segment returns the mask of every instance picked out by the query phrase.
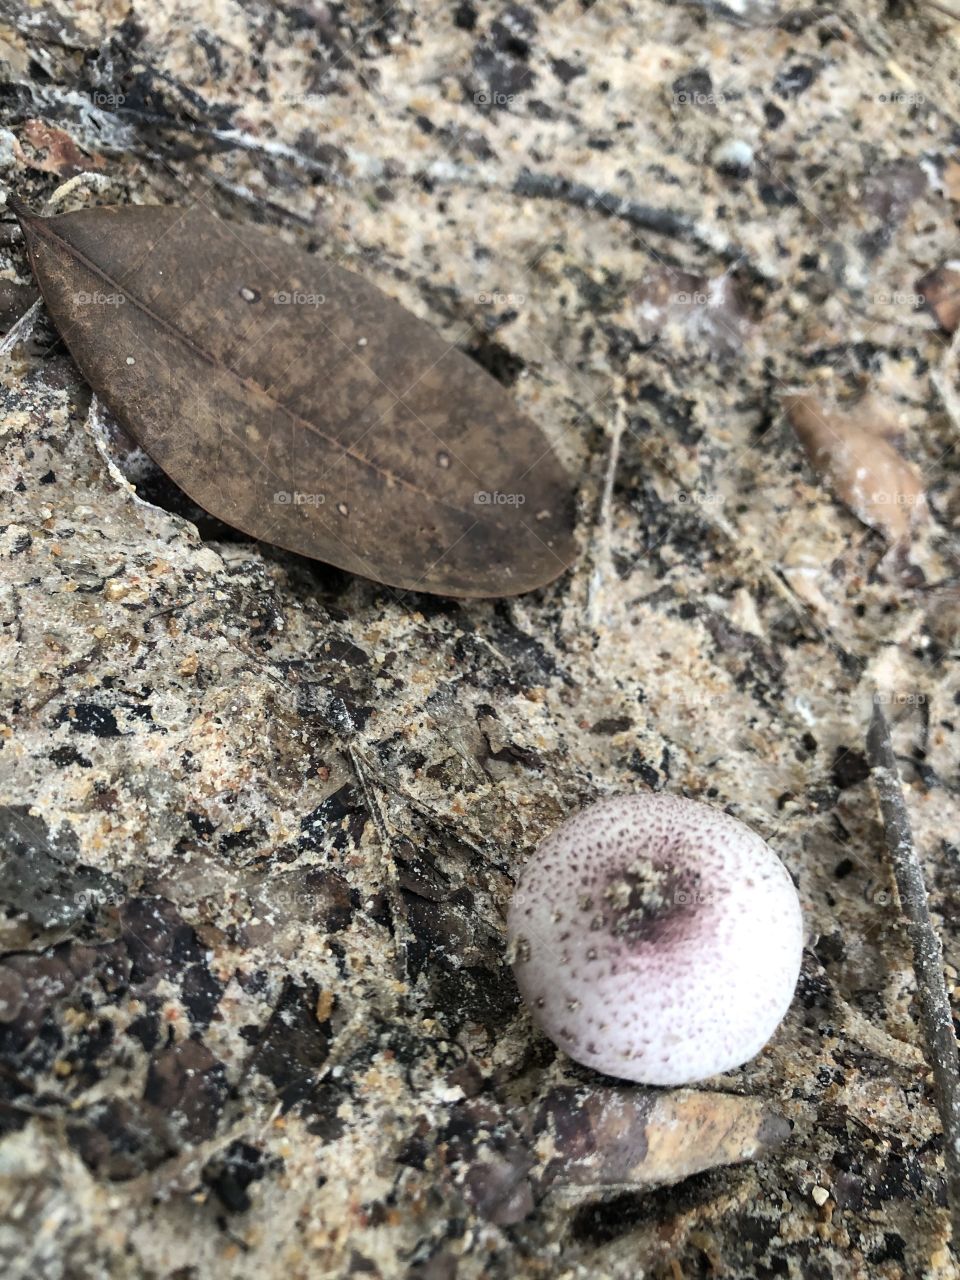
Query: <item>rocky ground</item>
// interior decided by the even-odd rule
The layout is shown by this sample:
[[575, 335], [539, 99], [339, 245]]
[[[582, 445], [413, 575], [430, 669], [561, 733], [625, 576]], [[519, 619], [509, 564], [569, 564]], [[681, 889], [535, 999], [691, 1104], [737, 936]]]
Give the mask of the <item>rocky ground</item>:
[[[588, 4], [63, 3], [1, 8], [0, 178], [34, 206], [205, 201], [225, 218], [264, 224], [377, 284], [492, 371], [547, 433], [579, 486], [578, 563], [550, 587], [510, 601], [466, 603], [396, 592], [250, 541], [194, 509], [106, 418], [41, 310], [2, 354], [2, 809], [7, 851], [0, 875], [0, 1257], [13, 1277], [619, 1277], [951, 1277], [941, 1135], [917, 1022], [912, 963], [862, 749], [870, 688], [885, 696], [951, 985], [960, 966], [960, 723], [957, 355], [916, 281], [959, 254], [958, 24], [931, 9], [598, 1]], [[795, 1004], [769, 1048], [749, 1066], [687, 1091], [637, 1090], [577, 1067], [532, 1029], [504, 959], [504, 915], [517, 872], [534, 843], [582, 802], [644, 787], [713, 800], [768, 837], [800, 886], [809, 938]], [[868, 404], [894, 469], [887, 504], [865, 508], [844, 458], [808, 447], [787, 395], [813, 398], [838, 439]], [[0, 226], [0, 312], [8, 329], [35, 297], [21, 238], [10, 215]]]

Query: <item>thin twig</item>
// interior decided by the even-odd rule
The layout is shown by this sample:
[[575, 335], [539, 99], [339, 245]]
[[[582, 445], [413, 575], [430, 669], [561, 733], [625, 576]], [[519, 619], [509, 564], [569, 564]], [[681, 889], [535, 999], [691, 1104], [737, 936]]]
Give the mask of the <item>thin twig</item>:
[[397, 977], [402, 980], [405, 976], [406, 951], [410, 941], [409, 931], [400, 888], [399, 875], [393, 852], [393, 842], [384, 810], [367, 774], [360, 752], [350, 745], [347, 751], [365, 806], [379, 838], [383, 857], [383, 873], [382, 880], [390, 906], [393, 923], [393, 937]]
[[679, 239], [691, 240], [709, 250], [718, 253], [724, 260], [743, 262], [749, 257], [741, 247], [710, 235], [686, 214], [639, 203], [609, 192], [600, 191], [566, 178], [533, 172], [523, 169], [513, 183], [512, 193], [521, 197], [555, 199], [571, 205], [621, 220], [634, 227]]
[[588, 616], [591, 627], [596, 629], [601, 617], [601, 601], [607, 576], [612, 570], [611, 544], [614, 488], [619, 462], [623, 433], [625, 426], [625, 414], [619, 402], [614, 409], [614, 418], [611, 431], [607, 463], [594, 543], [594, 566], [588, 589]]
[[865, 743], [883, 820], [886, 840], [911, 943], [920, 1004], [921, 1028], [934, 1078], [935, 1094], [943, 1131], [947, 1189], [954, 1249], [960, 1249], [960, 1068], [953, 1022], [944, 976], [942, 947], [930, 916], [922, 869], [913, 842], [911, 828], [893, 749], [890, 728], [878, 694], [874, 695], [872, 718]]

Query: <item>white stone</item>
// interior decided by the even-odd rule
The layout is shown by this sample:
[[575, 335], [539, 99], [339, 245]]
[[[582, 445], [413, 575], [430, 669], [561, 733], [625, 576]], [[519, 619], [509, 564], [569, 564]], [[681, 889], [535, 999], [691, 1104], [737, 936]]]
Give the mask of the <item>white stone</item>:
[[735, 138], [728, 138], [719, 143], [711, 155], [711, 162], [715, 168], [748, 170], [753, 166], [754, 152], [752, 146], [744, 140]]

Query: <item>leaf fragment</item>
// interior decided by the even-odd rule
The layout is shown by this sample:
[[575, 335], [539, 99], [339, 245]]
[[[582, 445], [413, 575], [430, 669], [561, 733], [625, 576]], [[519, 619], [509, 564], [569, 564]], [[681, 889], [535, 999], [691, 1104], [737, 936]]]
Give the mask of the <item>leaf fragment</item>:
[[790, 422], [812, 465], [850, 510], [866, 525], [882, 532], [893, 543], [906, 540], [915, 522], [926, 514], [926, 500], [923, 484], [914, 467], [900, 452], [895, 443], [899, 431], [883, 409], [869, 399], [848, 412], [837, 411], [811, 395], [786, 396], [784, 403]]
[[101, 155], [83, 150], [68, 133], [52, 126], [39, 119], [30, 119], [25, 122], [22, 129], [22, 139], [32, 151], [23, 158], [26, 165], [34, 170], [51, 173], [63, 177], [69, 177], [84, 171], [106, 169], [106, 162]]
[[917, 290], [943, 330], [952, 334], [960, 325], [960, 261], [949, 260], [926, 274], [917, 281]]
[[542, 1176], [544, 1183], [654, 1186], [671, 1184], [709, 1168], [759, 1159], [781, 1144], [789, 1134], [789, 1124], [759, 1098], [740, 1097], [710, 1090], [676, 1089], [660, 1091], [619, 1088], [574, 1088], [561, 1086], [550, 1091], [542, 1102], [532, 1128], [539, 1149], [548, 1154]]

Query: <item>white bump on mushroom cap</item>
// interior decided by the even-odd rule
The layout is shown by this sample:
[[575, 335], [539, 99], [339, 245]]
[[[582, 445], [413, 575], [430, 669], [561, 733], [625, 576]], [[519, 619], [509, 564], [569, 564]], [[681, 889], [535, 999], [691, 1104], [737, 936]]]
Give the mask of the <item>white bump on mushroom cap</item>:
[[574, 815], [542, 842], [521, 873], [508, 913], [507, 936], [519, 988], [539, 1027], [574, 1060], [613, 1076], [652, 1085], [681, 1085], [739, 1066], [755, 1056], [773, 1034], [791, 1003], [801, 964], [803, 929], [799, 897], [784, 864], [758, 834], [720, 809], [678, 796], [655, 794], [607, 798]]

